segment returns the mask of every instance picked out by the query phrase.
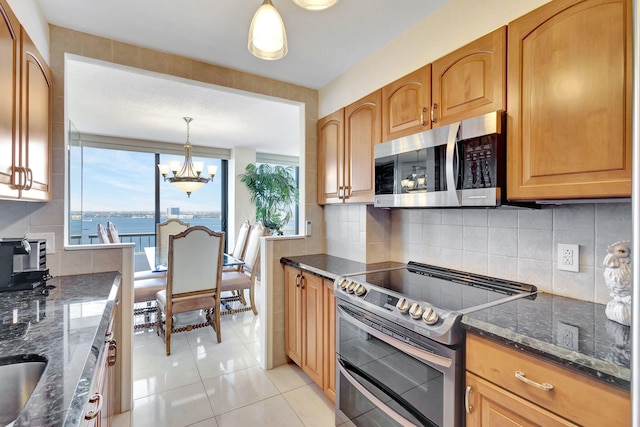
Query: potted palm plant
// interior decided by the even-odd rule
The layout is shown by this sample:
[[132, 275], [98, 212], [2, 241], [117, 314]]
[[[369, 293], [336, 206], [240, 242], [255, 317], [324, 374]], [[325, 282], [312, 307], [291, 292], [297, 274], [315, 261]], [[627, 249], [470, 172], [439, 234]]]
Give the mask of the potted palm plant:
[[251, 201], [256, 205], [256, 220], [261, 221], [266, 228], [272, 230], [272, 234], [283, 235], [282, 229], [293, 217], [292, 205], [298, 201], [298, 190], [293, 168], [276, 165], [262, 164], [258, 166], [250, 163], [245, 169], [245, 173], [239, 175], [240, 179], [247, 187], [251, 195]]

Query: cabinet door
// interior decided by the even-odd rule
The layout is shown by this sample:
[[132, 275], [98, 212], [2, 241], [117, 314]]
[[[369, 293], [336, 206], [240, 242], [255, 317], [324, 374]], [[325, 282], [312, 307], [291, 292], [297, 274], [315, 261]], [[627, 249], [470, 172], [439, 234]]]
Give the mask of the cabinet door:
[[629, 197], [631, 193], [632, 46], [632, 12], [630, 0], [555, 0], [509, 24], [508, 51], [508, 167], [507, 198], [513, 200], [558, 199], [611, 197]]
[[302, 274], [300, 270], [293, 268], [289, 266], [285, 266], [285, 341], [286, 355], [295, 363], [299, 366], [302, 366], [302, 312], [301, 289]]
[[323, 323], [323, 281], [320, 277], [309, 274], [303, 275], [302, 286], [302, 294], [303, 308], [302, 319], [303, 349], [302, 353], [303, 357], [302, 369], [312, 380], [322, 388], [323, 386]]
[[18, 159], [17, 140], [18, 136], [16, 130], [18, 114], [19, 78], [19, 48], [20, 26], [5, 0], [0, 0], [0, 92], [3, 96], [0, 96], [0, 198], [15, 198], [19, 197], [19, 192], [13, 185], [14, 161]]
[[507, 32], [506, 27], [502, 27], [489, 34], [457, 50], [432, 63], [432, 96], [431, 117], [433, 121], [432, 126], [435, 127], [498, 110], [506, 110], [506, 48]]
[[493, 426], [510, 427], [564, 427], [576, 425], [517, 396], [479, 377], [467, 372], [466, 376], [467, 398], [466, 427], [489, 427]]
[[379, 90], [344, 108], [345, 110], [345, 155], [344, 172], [346, 184], [345, 193], [345, 203], [373, 203], [374, 195], [374, 145], [381, 142], [380, 117], [381, 91]]
[[21, 166], [26, 169], [25, 182], [26, 186], [21, 193], [21, 198], [42, 201], [48, 201], [51, 197], [51, 94], [52, 80], [50, 71], [43, 59], [37, 51], [33, 43], [26, 33], [22, 30], [22, 58], [21, 62], [22, 82], [20, 131], [20, 150]]
[[343, 203], [342, 193], [342, 189], [344, 185], [344, 176], [343, 172], [344, 158], [344, 110], [342, 109], [318, 121], [318, 204]]
[[387, 141], [429, 129], [431, 125], [429, 110], [431, 102], [431, 63], [387, 85], [382, 88], [382, 141]]
[[324, 347], [324, 392], [331, 400], [335, 402], [336, 388], [335, 390], [336, 378], [336, 357], [335, 342], [336, 326], [335, 322], [336, 300], [334, 293], [334, 282], [329, 280], [324, 280]]

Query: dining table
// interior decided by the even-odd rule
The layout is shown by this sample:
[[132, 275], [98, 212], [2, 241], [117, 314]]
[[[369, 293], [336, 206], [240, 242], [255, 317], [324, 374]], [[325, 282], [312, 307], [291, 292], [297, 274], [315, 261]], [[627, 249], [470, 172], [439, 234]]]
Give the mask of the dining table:
[[[163, 272], [167, 270], [168, 259], [161, 259], [156, 255], [158, 254], [157, 247], [152, 246], [150, 247], [145, 247], [144, 250], [150, 268], [152, 272]], [[241, 259], [235, 258], [231, 254], [223, 253], [223, 267], [232, 266], [240, 266], [245, 263]]]

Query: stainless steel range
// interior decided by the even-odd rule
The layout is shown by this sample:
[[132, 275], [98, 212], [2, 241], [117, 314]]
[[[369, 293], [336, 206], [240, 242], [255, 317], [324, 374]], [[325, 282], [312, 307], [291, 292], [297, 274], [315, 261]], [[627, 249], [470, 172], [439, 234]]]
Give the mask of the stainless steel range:
[[403, 267], [337, 277], [334, 283], [337, 306], [337, 371], [336, 423], [348, 421], [354, 426], [419, 426], [458, 427], [462, 425], [463, 339], [459, 323], [462, 316], [468, 313], [523, 297], [534, 298], [537, 291], [535, 286], [429, 265], [412, 262]]

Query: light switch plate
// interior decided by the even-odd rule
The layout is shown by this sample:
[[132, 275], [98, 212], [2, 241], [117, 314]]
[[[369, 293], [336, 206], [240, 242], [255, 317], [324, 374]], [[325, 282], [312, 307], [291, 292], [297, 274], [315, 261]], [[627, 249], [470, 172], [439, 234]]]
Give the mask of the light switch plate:
[[48, 232], [46, 233], [28, 233], [24, 236], [28, 239], [35, 239], [46, 240], [46, 254], [55, 254], [55, 232]]
[[312, 225], [310, 220], [306, 220], [305, 223], [305, 228], [306, 228], [305, 232], [305, 236], [309, 237], [310, 235], [311, 237], [312, 229]]

